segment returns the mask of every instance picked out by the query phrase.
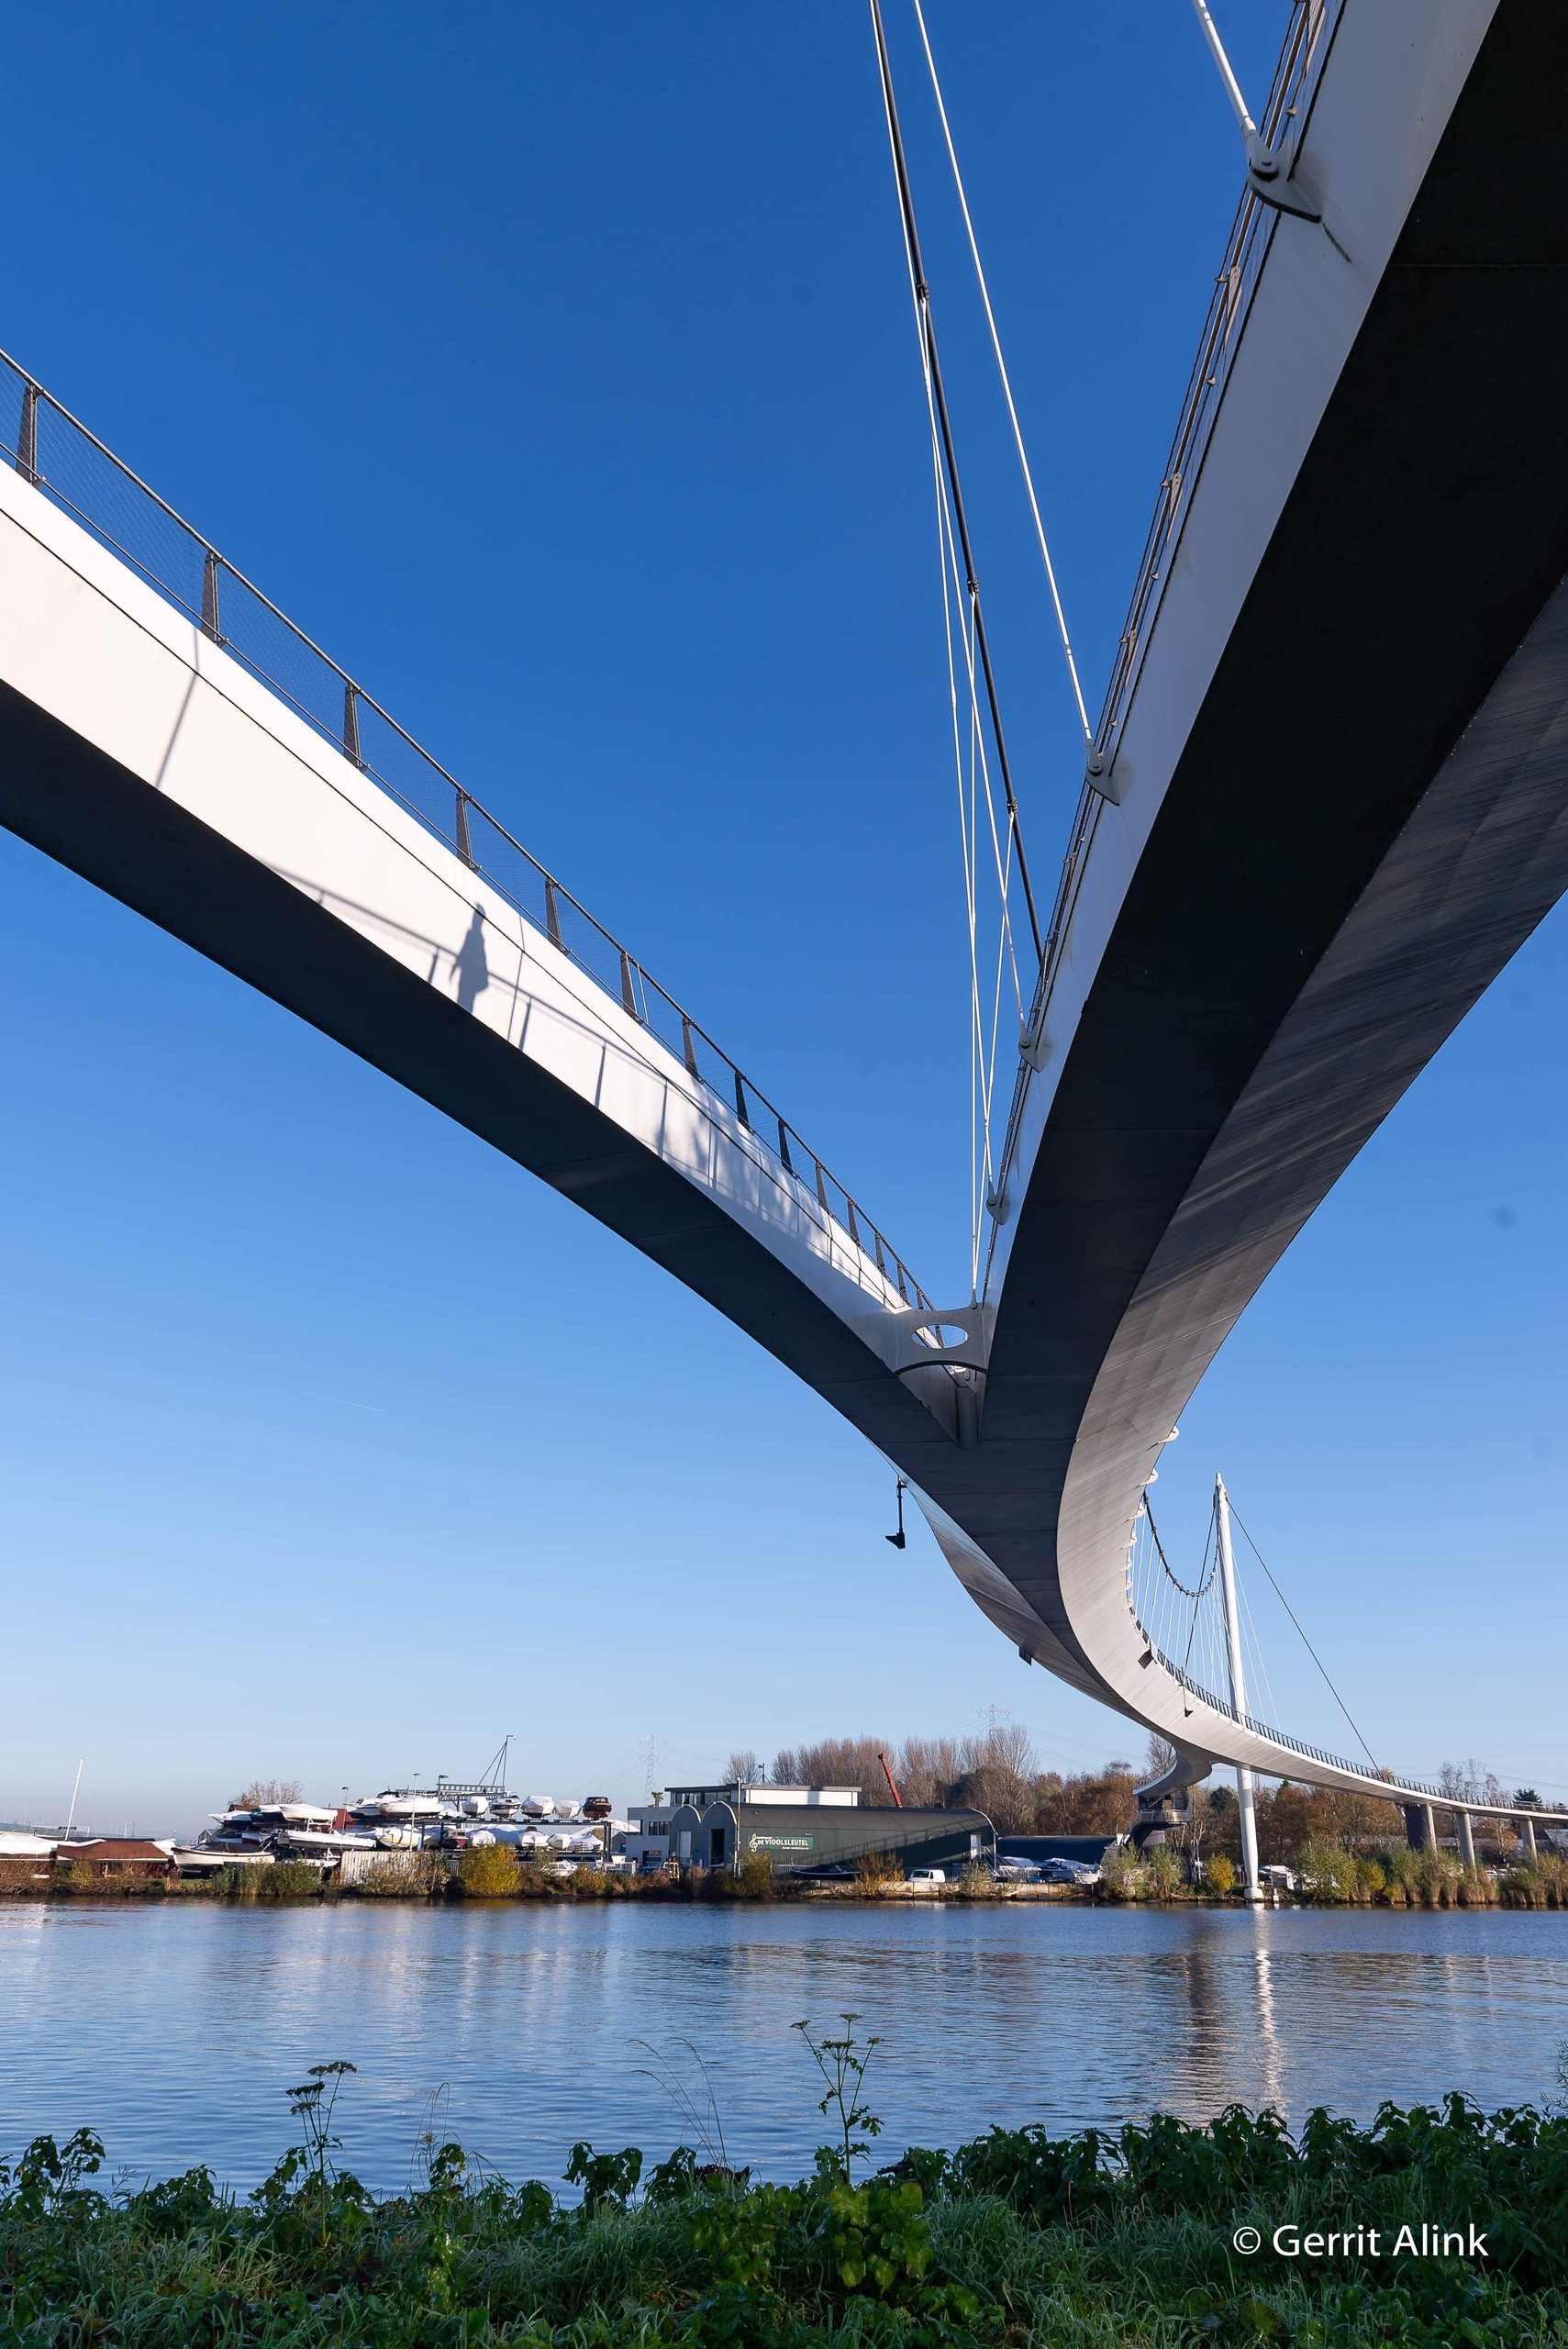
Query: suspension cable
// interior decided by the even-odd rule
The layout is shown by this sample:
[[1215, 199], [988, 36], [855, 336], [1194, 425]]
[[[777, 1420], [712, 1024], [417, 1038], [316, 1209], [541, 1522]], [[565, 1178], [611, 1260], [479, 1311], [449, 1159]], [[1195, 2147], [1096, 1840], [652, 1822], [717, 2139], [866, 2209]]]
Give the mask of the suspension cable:
[[1204, 1596], [1214, 1578], [1214, 1567], [1209, 1564], [1213, 1535], [1212, 1517], [1209, 1535], [1206, 1540], [1198, 1585], [1190, 1589], [1181, 1582], [1169, 1564], [1145, 1491], [1143, 1497], [1144, 1508], [1156, 1554], [1166, 1577], [1182, 1596], [1196, 1600]]
[[1086, 742], [1092, 750], [1094, 740], [1051, 555], [1049, 546], [980, 253], [920, 1], [912, 0], [961, 210], [1040, 552], [1074, 702]]
[[1037, 961], [1043, 963], [1043, 944], [1026, 859], [956, 457], [914, 211], [912, 196], [879, 0], [869, 0], [906, 253], [915, 292], [918, 326], [940, 429], [943, 458], [962, 552], [975, 641], [984, 675], [991, 725]]
[[1289, 1605], [1251, 1536], [1237, 1514], [1232, 1502], [1230, 1514], [1233, 1521], [1240, 1531], [1304, 1643], [1370, 1762], [1375, 1775], [1380, 1768], [1371, 1749], [1350, 1712], [1327, 1670]]

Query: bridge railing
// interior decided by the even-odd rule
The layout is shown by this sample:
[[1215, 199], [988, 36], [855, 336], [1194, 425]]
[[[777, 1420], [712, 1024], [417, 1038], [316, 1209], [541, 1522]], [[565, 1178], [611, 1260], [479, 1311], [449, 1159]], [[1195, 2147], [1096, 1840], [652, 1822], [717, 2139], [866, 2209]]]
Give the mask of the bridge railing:
[[[1262, 1721], [1202, 1685], [1182, 1666], [1173, 1662], [1153, 1640], [1135, 1613], [1134, 1620], [1155, 1661], [1191, 1696], [1240, 1726], [1282, 1748], [1327, 1766], [1371, 1781], [1380, 1776], [1368, 1765], [1358, 1764], [1292, 1736]], [[1446, 1799], [1439, 1789], [1414, 1778], [1402, 1776], [1390, 1782], [1391, 1799], [1400, 1790], [1419, 1793], [1440, 1802]]]
[[931, 1310], [931, 1302], [882, 1231], [763, 1092], [606, 928], [478, 800], [241, 573], [7, 355], [0, 352], [0, 440], [17, 471], [123, 561], [444, 842], [679, 1060], [694, 1085], [720, 1099], [810, 1218], [838, 1229], [909, 1306]]
[[[1107, 764], [1113, 760], [1131, 706], [1173, 560], [1197, 483], [1245, 318], [1279, 216], [1247, 187], [1234, 217], [1181, 409], [1095, 736], [1095, 750]], [[1259, 128], [1273, 148], [1301, 135], [1345, 0], [1307, 0], [1296, 6]], [[1088, 856], [1106, 800], [1085, 782], [1078, 801], [1050, 914], [1028, 1030], [1036, 1035], [1045, 1021]], [[1028, 1062], [1019, 1061], [994, 1194], [999, 1202], [1006, 1194], [1029, 1073]]]

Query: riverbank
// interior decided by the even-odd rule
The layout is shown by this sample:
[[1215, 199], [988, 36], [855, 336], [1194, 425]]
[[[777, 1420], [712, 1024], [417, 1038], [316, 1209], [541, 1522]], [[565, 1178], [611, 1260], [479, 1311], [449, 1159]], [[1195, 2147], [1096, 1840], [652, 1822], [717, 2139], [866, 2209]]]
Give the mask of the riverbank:
[[1384, 2110], [1369, 2129], [1315, 2111], [1294, 2138], [1273, 2116], [1233, 2109], [1204, 2127], [1161, 2116], [1111, 2132], [995, 2129], [952, 2154], [913, 2148], [875, 2171], [861, 2069], [871, 2051], [850, 2033], [817, 2045], [832, 2141], [800, 2184], [756, 2186], [712, 2143], [681, 2147], [652, 2168], [635, 2149], [573, 2148], [562, 2199], [539, 2180], [516, 2187], [427, 2132], [410, 2190], [378, 2200], [338, 2164], [347, 2065], [320, 2066], [291, 2098], [298, 2140], [246, 2200], [229, 2197], [203, 2167], [139, 2190], [102, 2190], [102, 2149], [89, 2133], [37, 2141], [0, 2176], [0, 2337], [19, 2343], [125, 2343], [139, 2349], [304, 2349], [336, 2341], [451, 2349], [648, 2349], [665, 2343], [788, 2349], [851, 2343], [916, 2349], [1104, 2349], [1113, 2343], [1281, 2341], [1314, 2349], [1399, 2342], [1427, 2348], [1543, 2349], [1568, 2330], [1568, 2119], [1525, 2107], [1489, 2118], [1456, 2096], [1440, 2109]]
[[[1243, 1903], [1231, 1868], [1187, 1883], [1178, 1869], [1117, 1856], [1095, 1887], [1021, 1883], [970, 1867], [944, 1885], [913, 1884], [889, 1873], [868, 1870], [840, 1883], [800, 1879], [749, 1861], [737, 1873], [727, 1869], [645, 1872], [519, 1865], [508, 1855], [484, 1851], [462, 1855], [455, 1865], [441, 1854], [392, 1854], [348, 1884], [308, 1862], [228, 1867], [202, 1878], [111, 1877], [22, 1860], [0, 1860], [0, 1899], [45, 1901], [98, 1899], [245, 1903], [292, 1900], [536, 1901], [738, 1902], [1140, 1904], [1234, 1909]], [[1463, 1868], [1443, 1854], [1390, 1851], [1372, 1856], [1332, 1850], [1306, 1855], [1307, 1877], [1288, 1895], [1270, 1890], [1273, 1906], [1455, 1909], [1518, 1908], [1568, 1910], [1568, 1861], [1547, 1854], [1493, 1875], [1482, 1868]]]

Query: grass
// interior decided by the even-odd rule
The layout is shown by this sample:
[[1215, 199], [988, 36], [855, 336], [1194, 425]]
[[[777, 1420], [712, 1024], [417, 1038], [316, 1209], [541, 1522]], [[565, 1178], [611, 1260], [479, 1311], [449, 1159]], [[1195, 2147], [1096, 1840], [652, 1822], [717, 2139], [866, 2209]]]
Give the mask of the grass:
[[[583, 2192], [570, 2206], [537, 2181], [513, 2188], [453, 2144], [422, 2138], [408, 2191], [378, 2200], [339, 2165], [333, 2104], [351, 2066], [317, 2065], [290, 2101], [304, 2135], [249, 2199], [228, 2195], [201, 2168], [160, 2184], [103, 2192], [95, 2139], [39, 2140], [0, 2175], [0, 2343], [11, 2349], [679, 2349], [710, 2343], [756, 2349], [1111, 2349], [1112, 2344], [1279, 2342], [1317, 2349], [1412, 2343], [1422, 2349], [1541, 2349], [1568, 2342], [1568, 2116], [1527, 2106], [1486, 2116], [1457, 2095], [1437, 2109], [1385, 2107], [1369, 2128], [1314, 2111], [1293, 2138], [1274, 2114], [1232, 2108], [1204, 2127], [1160, 2116], [1113, 2133], [995, 2130], [952, 2154], [917, 2148], [872, 2173], [876, 2121], [863, 2101], [875, 2043], [854, 2041], [852, 2015], [837, 2041], [801, 2031], [835, 2139], [796, 2186], [753, 2185], [724, 2159], [683, 2147], [645, 2176], [641, 2153], [574, 2147], [566, 2175]], [[1396, 2248], [1401, 2227], [1462, 2233], [1465, 2254], [1423, 2257]], [[1270, 2246], [1284, 2229], [1347, 2237], [1338, 2256], [1289, 2258]], [[1233, 2247], [1247, 2226], [1262, 2240], [1256, 2257]], [[1471, 2227], [1485, 2233], [1486, 2256], [1468, 2254]]]

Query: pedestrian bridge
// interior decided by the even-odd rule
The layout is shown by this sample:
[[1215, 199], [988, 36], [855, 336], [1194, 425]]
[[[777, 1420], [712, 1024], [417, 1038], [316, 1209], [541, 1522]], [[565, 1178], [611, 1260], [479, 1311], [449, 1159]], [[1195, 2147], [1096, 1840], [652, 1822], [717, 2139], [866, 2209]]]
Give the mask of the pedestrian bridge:
[[387, 713], [17, 365], [0, 368], [0, 822], [340, 1041], [572, 1198], [714, 1305], [826, 1398], [907, 1476], [959, 1580], [1022, 1653], [1172, 1742], [1184, 1781], [1215, 1762], [1424, 1804], [1434, 1791], [1302, 1745], [1157, 1653], [1129, 1600], [1129, 1556], [1144, 1491], [1183, 1406], [1254, 1290], [1371, 1132], [1568, 884], [1568, 17], [1534, 0], [1304, 0], [1261, 128], [1278, 176], [1249, 172], [1164, 479], [1061, 877], [1022, 1044], [977, 1298], [936, 1300], [757, 1082]]

